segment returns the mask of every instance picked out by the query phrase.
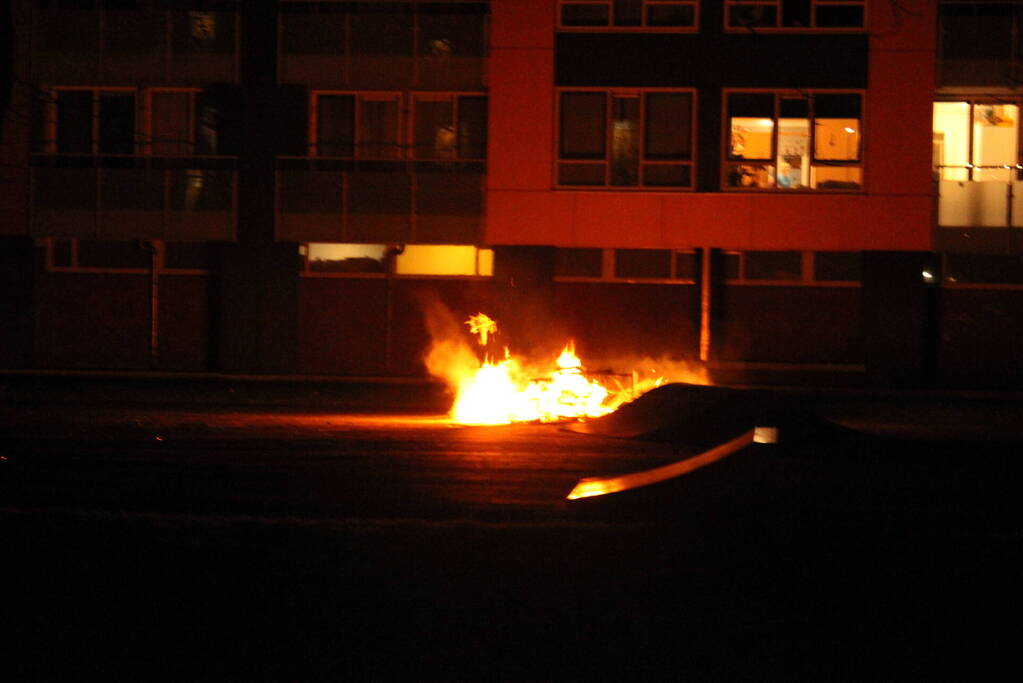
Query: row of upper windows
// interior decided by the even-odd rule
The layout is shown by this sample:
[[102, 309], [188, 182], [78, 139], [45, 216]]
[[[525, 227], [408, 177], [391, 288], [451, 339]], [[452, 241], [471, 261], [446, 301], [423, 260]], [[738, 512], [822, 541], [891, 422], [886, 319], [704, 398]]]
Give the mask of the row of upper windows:
[[[311, 156], [357, 159], [384, 159], [481, 160], [486, 156], [487, 99], [483, 94], [315, 91], [311, 95], [307, 147]], [[44, 100], [36, 151], [45, 153], [79, 155], [121, 155], [148, 154], [158, 156], [216, 155], [224, 152], [219, 135], [223, 122], [216, 102], [207, 101], [204, 91], [196, 89], [176, 89], [86, 88], [53, 88]]]
[[[865, 0], [724, 0], [723, 22], [726, 31], [746, 32], [751, 31], [817, 31], [863, 29], [866, 23]], [[560, 0], [558, 20], [561, 30], [618, 30], [695, 31], [700, 27], [700, 0]]]
[[[608, 187], [618, 189], [690, 189], [694, 187], [696, 91], [678, 89], [608, 89], [576, 88], [559, 90], [556, 185], [560, 187]], [[745, 190], [826, 190], [853, 191], [861, 189], [862, 93], [857, 91], [726, 91], [724, 95], [725, 137], [722, 188]]]

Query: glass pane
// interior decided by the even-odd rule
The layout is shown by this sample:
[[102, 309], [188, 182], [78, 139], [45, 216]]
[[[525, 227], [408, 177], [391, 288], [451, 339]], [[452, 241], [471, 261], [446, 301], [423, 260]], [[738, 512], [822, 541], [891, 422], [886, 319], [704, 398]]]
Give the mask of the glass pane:
[[71, 267], [71, 240], [53, 239], [51, 245], [52, 263], [54, 267]]
[[782, 25], [788, 27], [809, 27], [811, 22], [811, 0], [784, 0], [782, 7]]
[[352, 55], [370, 55], [413, 56], [413, 23], [410, 5], [403, 3], [358, 3], [351, 17], [352, 27]]
[[165, 269], [182, 270], [210, 270], [214, 265], [215, 249], [213, 244], [206, 242], [166, 242], [164, 253], [164, 265]]
[[152, 132], [151, 147], [153, 155], [186, 155], [192, 153], [192, 141], [190, 135], [190, 92], [158, 92], [153, 93], [151, 97], [151, 120]]
[[1014, 171], [1000, 166], [1014, 166], [1018, 159], [1018, 107], [1014, 105], [994, 104], [974, 104], [973, 109], [973, 145], [972, 164], [982, 167], [998, 166], [999, 168], [979, 168], [974, 171], [974, 180], [994, 180], [1007, 182], [1013, 178]]
[[293, 54], [344, 55], [345, 19], [346, 5], [327, 2], [314, 4], [282, 3], [280, 16], [281, 28], [281, 44], [283, 52]]
[[657, 27], [687, 27], [695, 25], [695, 13], [693, 7], [689, 5], [647, 5], [647, 25]]
[[732, 5], [729, 9], [729, 26], [734, 28], [745, 27], [775, 27], [777, 23], [777, 11], [775, 7], [764, 5]]
[[398, 143], [398, 103], [396, 99], [390, 100], [360, 100], [359, 143], [359, 156], [365, 158], [398, 158], [400, 150]]
[[721, 255], [721, 270], [725, 280], [736, 280], [740, 278], [740, 254], [733, 252], [727, 252]]
[[801, 280], [801, 253], [796, 251], [751, 251], [745, 253], [745, 279], [762, 280]]
[[619, 249], [615, 251], [615, 277], [633, 279], [666, 279], [671, 277], [672, 252], [667, 250]]
[[459, 245], [407, 245], [403, 253], [399, 254], [396, 259], [396, 273], [403, 275], [453, 275], [472, 276], [477, 275], [477, 250], [475, 246]]
[[856, 94], [820, 94], [814, 96], [813, 103], [815, 118], [814, 143], [814, 158], [821, 160], [859, 160], [860, 122], [860, 96]]
[[852, 6], [824, 6], [818, 5], [816, 12], [816, 26], [824, 28], [843, 28], [848, 27], [857, 28], [864, 26], [864, 11], [862, 7]]
[[643, 185], [647, 186], [678, 187], [691, 187], [691, 167], [683, 164], [662, 164], [643, 164]]
[[646, 96], [645, 158], [654, 160], [667, 159], [683, 159], [687, 160], [691, 158], [691, 95], [687, 93], [651, 93]]
[[429, 159], [454, 159], [456, 139], [453, 118], [453, 102], [449, 100], [417, 100], [415, 104], [414, 151], [416, 158]]
[[814, 258], [814, 279], [818, 281], [859, 281], [861, 277], [861, 267], [860, 252], [817, 252]]
[[433, 56], [483, 57], [485, 52], [485, 29], [486, 9], [484, 5], [476, 4], [455, 4], [441, 5], [420, 5], [418, 20], [420, 53]]
[[458, 125], [459, 129], [458, 152], [460, 159], [481, 159], [486, 157], [487, 135], [487, 97], [460, 97], [458, 101]]
[[596, 163], [571, 163], [563, 162], [558, 164], [558, 184], [565, 185], [600, 186], [605, 184], [605, 166], [604, 162]]
[[936, 102], [934, 106], [933, 123], [933, 162], [935, 167], [941, 169], [941, 179], [946, 180], [967, 180], [969, 176], [966, 165], [970, 163], [970, 104], [966, 102]]
[[698, 272], [698, 265], [697, 254], [694, 252], [676, 252], [675, 257], [675, 278], [685, 280], [695, 280]]
[[91, 154], [92, 126], [92, 91], [58, 91], [57, 96], [57, 123], [56, 140], [58, 153], [75, 154]]
[[82, 267], [103, 268], [149, 268], [151, 264], [151, 254], [140, 247], [136, 241], [116, 241], [81, 240], [78, 243], [78, 265]]
[[103, 14], [103, 28], [104, 48], [113, 53], [153, 53], [162, 48], [165, 34], [164, 27], [165, 13], [146, 10], [126, 11], [106, 9]]
[[813, 165], [811, 169], [811, 187], [824, 190], [857, 190], [861, 188], [862, 178], [862, 170], [857, 166], [840, 165], [836, 166], [822, 165]]
[[99, 108], [99, 152], [105, 154], [132, 154], [135, 150], [135, 119], [134, 98], [133, 94], [109, 93], [100, 94]]
[[596, 248], [561, 248], [556, 251], [555, 276], [580, 277], [588, 277], [599, 278], [602, 274], [602, 249]]
[[352, 157], [354, 150], [354, 116], [355, 98], [351, 95], [320, 95], [317, 100], [317, 131], [316, 154], [320, 156], [333, 156]]
[[638, 97], [612, 97], [611, 184], [615, 186], [633, 186], [638, 184], [638, 175], [640, 101]]
[[616, 26], [640, 26], [642, 18], [643, 0], [614, 0], [614, 22]]
[[307, 257], [309, 268], [312, 272], [361, 273], [385, 273], [386, 244], [347, 244], [309, 243]]
[[809, 185], [810, 166], [809, 151], [810, 130], [808, 118], [779, 118], [777, 166], [777, 183], [780, 188], [795, 189]]
[[769, 160], [772, 156], [772, 142], [774, 126], [774, 121], [770, 118], [733, 117], [731, 121], [730, 152], [730, 158], [755, 159]]
[[726, 168], [726, 182], [729, 187], [765, 189], [774, 187], [774, 166], [770, 164], [729, 164]]
[[605, 145], [606, 133], [605, 124], [606, 112], [605, 95], [601, 93], [563, 93], [561, 98], [560, 125], [560, 157], [564, 159], [603, 159], [605, 155]]
[[606, 4], [572, 4], [562, 6], [562, 25], [567, 26], [606, 26], [608, 23], [608, 9]]

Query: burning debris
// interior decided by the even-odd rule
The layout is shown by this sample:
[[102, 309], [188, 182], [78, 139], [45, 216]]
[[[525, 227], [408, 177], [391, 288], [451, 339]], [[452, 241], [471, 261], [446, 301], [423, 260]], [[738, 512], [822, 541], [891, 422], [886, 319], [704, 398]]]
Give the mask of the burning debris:
[[[468, 318], [463, 324], [476, 339], [477, 346], [482, 349], [482, 358], [466, 343], [464, 331], [457, 335], [449, 328], [443, 333], [431, 326], [434, 342], [426, 360], [430, 372], [446, 381], [457, 396], [450, 414], [453, 421], [464, 424], [490, 425], [517, 422], [555, 422], [586, 419], [605, 415], [669, 379], [655, 367], [645, 371], [591, 373], [585, 370], [571, 340], [566, 344], [557, 358], [543, 363], [530, 362], [512, 355], [506, 346], [497, 351], [497, 322], [482, 312]], [[686, 381], [693, 381], [693, 373], [687, 373]]]

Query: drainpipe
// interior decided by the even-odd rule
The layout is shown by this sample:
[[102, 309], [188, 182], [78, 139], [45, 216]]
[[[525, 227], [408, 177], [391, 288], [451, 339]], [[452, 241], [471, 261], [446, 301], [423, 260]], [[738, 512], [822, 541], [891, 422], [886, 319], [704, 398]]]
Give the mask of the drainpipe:
[[159, 365], [159, 291], [158, 268], [158, 249], [153, 242], [146, 240], [139, 240], [139, 247], [150, 254], [150, 324], [149, 361], [150, 369], [156, 370]]
[[385, 371], [390, 375], [393, 371], [393, 281], [396, 268], [396, 257], [404, 252], [405, 244], [393, 244], [388, 247], [385, 258], [386, 284], [386, 296], [385, 349]]

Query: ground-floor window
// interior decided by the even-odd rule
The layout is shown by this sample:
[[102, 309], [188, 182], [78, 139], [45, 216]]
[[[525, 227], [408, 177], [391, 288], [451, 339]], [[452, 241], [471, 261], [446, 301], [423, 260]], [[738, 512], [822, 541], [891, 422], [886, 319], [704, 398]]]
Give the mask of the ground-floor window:
[[308, 243], [300, 246], [300, 253], [303, 258], [303, 274], [313, 276], [384, 276], [388, 274], [400, 276], [445, 276], [488, 277], [493, 275], [494, 254], [492, 250], [469, 245], [419, 245], [317, 243]]

